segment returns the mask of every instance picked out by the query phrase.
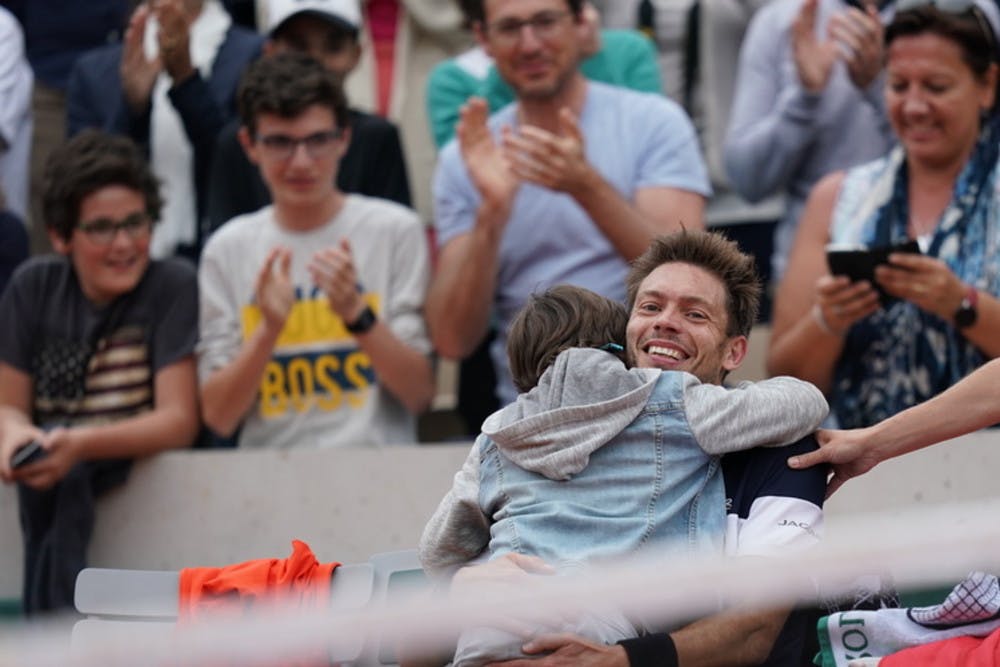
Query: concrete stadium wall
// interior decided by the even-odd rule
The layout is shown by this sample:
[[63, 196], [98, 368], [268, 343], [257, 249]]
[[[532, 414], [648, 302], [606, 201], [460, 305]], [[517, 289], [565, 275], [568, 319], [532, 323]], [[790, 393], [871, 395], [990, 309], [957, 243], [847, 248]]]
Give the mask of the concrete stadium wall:
[[[415, 547], [423, 526], [450, 485], [469, 450], [469, 445], [425, 445], [364, 449], [345, 449], [312, 451], [178, 451], [137, 463], [127, 484], [98, 501], [98, 518], [90, 555], [91, 566], [139, 569], [178, 569], [192, 565], [217, 566], [257, 558], [289, 556], [292, 538], [307, 542], [321, 561], [361, 562], [374, 553]], [[5, 486], [0, 492], [0, 598], [20, 598], [22, 555], [14, 490]]]
[[[416, 447], [314, 451], [194, 451], [172, 452], [137, 464], [127, 485], [101, 500], [90, 560], [94, 566], [146, 569], [177, 569], [192, 565], [221, 565], [255, 558], [288, 556], [292, 538], [308, 542], [322, 561], [363, 562], [373, 553], [415, 547], [424, 523], [448, 488], [469, 449], [464, 445], [423, 445]], [[996, 471], [1000, 470], [1000, 432], [983, 431], [882, 464], [866, 476], [853, 480], [827, 503], [828, 533], [849, 529], [849, 518], [858, 511], [903, 511], [917, 506], [988, 498], [996, 494]], [[0, 488], [0, 598], [19, 598], [21, 571], [21, 544], [13, 489]]]

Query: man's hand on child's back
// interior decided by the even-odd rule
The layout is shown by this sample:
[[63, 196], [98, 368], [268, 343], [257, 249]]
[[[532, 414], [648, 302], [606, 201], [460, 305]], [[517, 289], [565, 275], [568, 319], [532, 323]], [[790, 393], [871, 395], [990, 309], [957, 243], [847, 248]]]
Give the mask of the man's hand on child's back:
[[[540, 575], [551, 575], [555, 573], [555, 569], [540, 558], [516, 553], [509, 553], [486, 563], [468, 566], [459, 570], [453, 577], [450, 589], [452, 597], [467, 598], [486, 596], [501, 595], [505, 592], [524, 590], [532, 585], [534, 577]], [[550, 614], [533, 618], [529, 610], [515, 617], [506, 618], [497, 626], [506, 631], [527, 638], [533, 637], [550, 626], [555, 621]]]
[[514, 553], [509, 553], [486, 563], [473, 565], [460, 569], [453, 578], [451, 588], [452, 593], [464, 594], [473, 589], [480, 591], [486, 588], [505, 588], [530, 583], [530, 575], [550, 575], [555, 573], [554, 568], [539, 557]]
[[628, 656], [622, 646], [599, 644], [574, 635], [560, 634], [556, 635], [539, 636], [527, 642], [522, 648], [525, 653], [534, 657], [527, 659], [521, 659], [496, 663], [488, 667], [629, 667]]

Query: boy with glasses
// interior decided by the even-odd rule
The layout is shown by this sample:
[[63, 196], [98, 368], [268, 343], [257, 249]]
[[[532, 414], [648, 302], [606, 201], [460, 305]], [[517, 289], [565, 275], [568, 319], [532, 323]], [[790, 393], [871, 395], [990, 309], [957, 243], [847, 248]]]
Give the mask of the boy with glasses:
[[242, 425], [238, 443], [246, 447], [322, 447], [415, 442], [414, 416], [426, 408], [434, 392], [429, 345], [421, 312], [429, 275], [429, 257], [423, 227], [412, 211], [392, 202], [341, 192], [335, 185], [338, 165], [351, 139], [348, 109], [337, 77], [312, 58], [299, 54], [280, 54], [263, 59], [250, 67], [240, 88], [241, 144], [269, 187], [274, 204], [230, 221], [208, 241], [200, 269], [201, 319], [199, 366], [203, 415], [208, 426], [220, 435], [229, 437]]
[[[358, 65], [362, 52], [359, 40], [362, 16], [358, 0], [268, 0], [268, 37], [263, 46], [264, 57], [291, 52], [308, 54], [325, 66], [342, 83]], [[410, 188], [398, 128], [386, 119], [351, 107], [349, 111], [352, 138], [338, 168], [336, 185], [341, 191], [388, 199], [407, 206], [411, 204]], [[255, 211], [271, 202], [270, 194], [256, 167], [249, 162], [238, 141], [239, 119], [221, 130], [216, 142], [209, 179], [207, 213], [212, 230], [235, 216]]]
[[[197, 333], [197, 289], [194, 269], [182, 259], [151, 261], [149, 251], [152, 224], [159, 216], [162, 202], [155, 177], [130, 139], [87, 130], [54, 152], [47, 163], [43, 203], [49, 236], [59, 256], [37, 256], [18, 269], [0, 299], [0, 412], [0, 480], [17, 484], [25, 552], [24, 609], [28, 615], [72, 606], [75, 577], [85, 565], [86, 550], [94, 520], [94, 497], [125, 480], [132, 458], [192, 444], [199, 428], [194, 351]], [[40, 457], [15, 468], [16, 454], [34, 440], [41, 445]]]

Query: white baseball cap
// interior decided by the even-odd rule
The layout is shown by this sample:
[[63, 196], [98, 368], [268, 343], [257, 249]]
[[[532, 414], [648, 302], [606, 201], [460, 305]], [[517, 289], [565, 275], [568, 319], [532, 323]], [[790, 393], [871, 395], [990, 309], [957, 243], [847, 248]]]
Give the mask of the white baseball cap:
[[359, 0], [268, 0], [268, 33], [273, 34], [283, 24], [292, 17], [304, 14], [317, 17], [339, 26], [354, 30], [360, 29], [362, 20]]

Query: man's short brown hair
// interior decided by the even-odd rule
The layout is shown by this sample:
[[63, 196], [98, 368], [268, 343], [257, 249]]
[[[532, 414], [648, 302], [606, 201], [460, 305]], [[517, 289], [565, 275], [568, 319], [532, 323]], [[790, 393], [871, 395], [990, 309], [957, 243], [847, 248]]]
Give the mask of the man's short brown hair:
[[624, 348], [628, 312], [622, 304], [599, 295], [585, 288], [568, 285], [557, 285], [540, 294], [533, 294], [512, 322], [508, 335], [507, 352], [513, 382], [519, 392], [526, 392], [536, 386], [541, 376], [561, 352], [573, 347], [601, 347], [610, 343]]
[[669, 263], [686, 263], [700, 268], [717, 277], [723, 284], [726, 296], [727, 324], [727, 336], [749, 335], [750, 331], [757, 319], [762, 288], [753, 257], [741, 251], [736, 243], [716, 233], [685, 230], [677, 233], [657, 237], [643, 254], [632, 262], [626, 281], [628, 310], [632, 312], [640, 285], [647, 276], [661, 265]]

